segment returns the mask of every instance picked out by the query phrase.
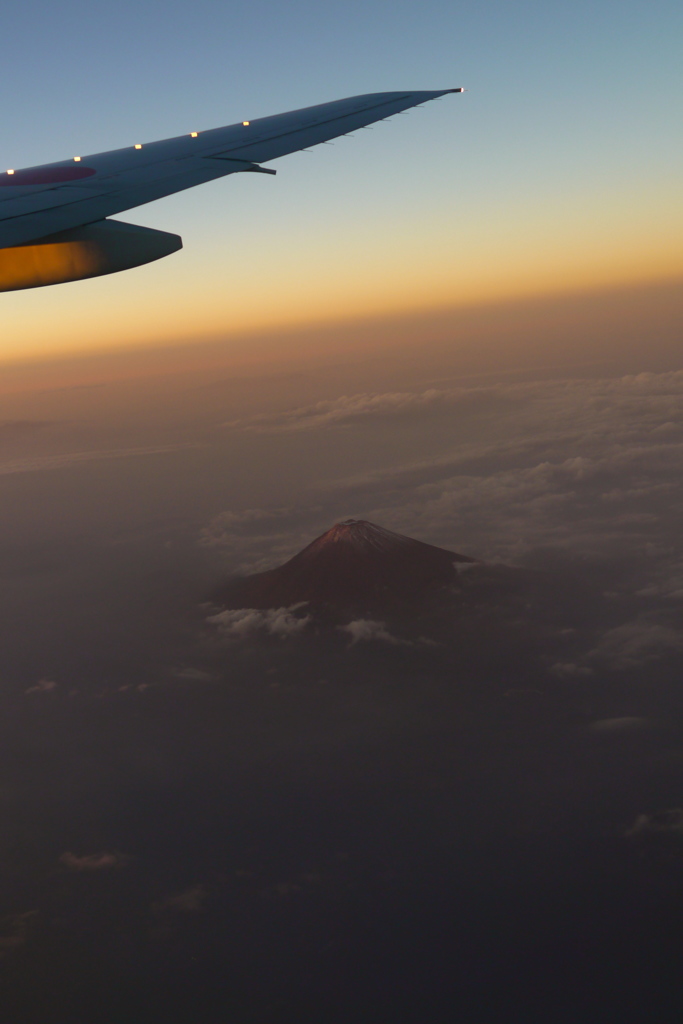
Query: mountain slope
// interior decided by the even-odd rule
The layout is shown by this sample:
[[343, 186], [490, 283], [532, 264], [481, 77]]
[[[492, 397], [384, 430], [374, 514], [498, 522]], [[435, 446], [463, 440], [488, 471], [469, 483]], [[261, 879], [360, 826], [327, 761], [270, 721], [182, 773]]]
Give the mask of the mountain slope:
[[215, 597], [224, 607], [276, 608], [306, 602], [313, 608], [361, 613], [378, 613], [418, 602], [428, 594], [458, 585], [457, 564], [473, 563], [477, 560], [389, 531], [364, 520], [346, 520], [335, 525], [280, 567], [230, 582]]

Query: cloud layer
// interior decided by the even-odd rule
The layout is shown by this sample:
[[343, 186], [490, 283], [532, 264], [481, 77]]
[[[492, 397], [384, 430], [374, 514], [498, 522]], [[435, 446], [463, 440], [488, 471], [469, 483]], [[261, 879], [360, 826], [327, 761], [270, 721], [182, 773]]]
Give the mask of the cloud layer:
[[[312, 485], [300, 504], [220, 513], [205, 529], [201, 542], [221, 548], [232, 571], [254, 572], [283, 562], [337, 520], [351, 516], [367, 519], [397, 532], [489, 561], [553, 571], [559, 559], [582, 575], [604, 576], [604, 600], [613, 608], [581, 648], [547, 666], [556, 679], [588, 679], [602, 672], [627, 672], [681, 655], [683, 648], [683, 548], [679, 531], [683, 514], [683, 370], [608, 378], [554, 379], [407, 392], [362, 392], [232, 423], [235, 429], [283, 435], [277, 441], [293, 460], [320, 438], [331, 454], [327, 478]], [[363, 472], [335, 473], [334, 466], [364, 464]], [[234, 633], [252, 628], [246, 619], [225, 624]], [[368, 638], [375, 627], [359, 626], [351, 642]], [[423, 451], [423, 458], [403, 453]], [[402, 428], [385, 430], [389, 422]]]
[[[363, 393], [342, 396], [333, 400], [325, 400], [278, 414], [257, 415], [249, 418], [225, 423], [227, 427], [264, 433], [294, 432], [345, 425], [355, 421], [408, 416], [470, 400], [477, 393], [464, 389], [441, 390], [430, 389], [423, 392]], [[480, 389], [484, 394], [490, 389]]]
[[117, 449], [96, 450], [27, 457], [0, 462], [0, 475], [8, 475], [55, 470], [87, 462], [171, 453], [199, 447], [196, 443], [179, 443], [175, 444]]
[[627, 548], [651, 562], [647, 585], [671, 597], [683, 593], [683, 556], [673, 569], [672, 557], [683, 500], [683, 371], [608, 379], [552, 380], [411, 393], [357, 394], [239, 423], [244, 428], [302, 433], [338, 423], [362, 422], [362, 435], [369, 447], [381, 419], [420, 414], [424, 420], [414, 426], [414, 436], [429, 435], [431, 419], [439, 411], [441, 450], [427, 459], [412, 461], [391, 460], [391, 467], [366, 470], [363, 474], [331, 478], [313, 492], [305, 508], [254, 509], [222, 513], [204, 530], [203, 543], [223, 546], [253, 565], [260, 556], [270, 565], [311, 539], [312, 529], [325, 530], [335, 519], [352, 514], [439, 545], [490, 559], [517, 561], [534, 549], [549, 546], [585, 555]]

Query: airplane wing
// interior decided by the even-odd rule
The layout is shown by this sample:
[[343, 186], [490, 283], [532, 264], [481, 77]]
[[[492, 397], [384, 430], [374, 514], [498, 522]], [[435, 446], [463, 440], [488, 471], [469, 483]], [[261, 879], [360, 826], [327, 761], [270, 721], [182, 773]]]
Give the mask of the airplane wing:
[[[258, 171], [275, 174], [260, 164], [346, 134], [414, 106], [462, 89], [433, 91], [378, 93], [358, 96], [207, 131], [192, 132], [176, 138], [145, 144], [137, 143], [122, 149], [91, 155], [80, 155], [44, 166], [0, 171], [0, 290], [57, 282], [43, 279], [32, 284], [3, 283], [3, 267], [18, 259], [19, 249], [36, 248], [28, 243], [56, 238], [62, 242], [69, 241], [67, 233], [77, 229], [74, 239], [89, 237], [90, 226], [100, 225], [100, 237], [116, 236], [118, 245], [137, 228], [114, 221], [103, 224], [106, 218], [182, 190], [233, 173]], [[138, 227], [139, 231], [175, 239], [180, 248], [179, 237]], [[58, 280], [74, 280], [74, 276], [62, 277]], [[89, 273], [76, 276], [97, 276]]]

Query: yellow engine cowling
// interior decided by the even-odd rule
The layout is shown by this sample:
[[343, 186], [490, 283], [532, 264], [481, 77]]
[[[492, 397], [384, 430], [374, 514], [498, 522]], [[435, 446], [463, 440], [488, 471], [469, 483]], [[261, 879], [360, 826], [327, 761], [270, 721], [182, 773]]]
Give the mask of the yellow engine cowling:
[[182, 239], [178, 235], [117, 221], [103, 220], [95, 223], [50, 235], [27, 244], [0, 249], [0, 291], [18, 290], [61, 283], [113, 273], [138, 266], [164, 257], [182, 248]]

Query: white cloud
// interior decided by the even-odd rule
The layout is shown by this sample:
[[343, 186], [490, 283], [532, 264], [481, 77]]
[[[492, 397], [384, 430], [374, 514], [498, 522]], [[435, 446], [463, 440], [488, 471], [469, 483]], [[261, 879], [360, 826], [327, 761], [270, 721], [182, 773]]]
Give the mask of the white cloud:
[[601, 638], [597, 646], [586, 655], [586, 660], [597, 662], [614, 671], [627, 671], [655, 662], [667, 655], [683, 651], [683, 633], [668, 626], [644, 617], [627, 623], [607, 631]]
[[595, 720], [587, 726], [588, 731], [594, 734], [602, 734], [625, 735], [645, 732], [649, 731], [655, 727], [655, 723], [650, 719], [634, 716], [623, 716], [621, 717]]
[[358, 619], [337, 627], [340, 631], [348, 633], [351, 638], [350, 645], [354, 645], [361, 641], [381, 641], [395, 645], [409, 644], [408, 642], [397, 637], [389, 632], [384, 622], [364, 619]]
[[215, 675], [206, 671], [192, 667], [173, 669], [173, 674], [176, 678], [189, 681], [206, 682], [215, 680]]
[[169, 913], [191, 914], [200, 912], [204, 907], [208, 894], [204, 886], [200, 884], [196, 884], [181, 892], [167, 897], [153, 904], [152, 910], [158, 914]]
[[639, 815], [633, 824], [624, 834], [629, 837], [641, 837], [651, 835], [666, 834], [683, 835], [683, 808], [673, 808], [654, 813], [650, 815], [644, 814]]
[[227, 610], [208, 617], [207, 621], [217, 627], [224, 636], [234, 640], [245, 639], [261, 633], [279, 637], [283, 639], [300, 634], [310, 622], [311, 616], [294, 614], [302, 609], [306, 603], [304, 602], [285, 608], [261, 610], [250, 608]]
[[36, 685], [30, 687], [25, 690], [25, 694], [44, 693], [54, 691], [58, 686], [57, 682], [54, 681], [47, 678], [41, 678]]
[[94, 872], [123, 867], [129, 863], [131, 858], [123, 854], [114, 852], [101, 852], [82, 856], [78, 856], [70, 852], [64, 852], [59, 859], [60, 863], [72, 870], [84, 872]]
[[560, 678], [578, 678], [594, 675], [594, 669], [571, 662], [559, 662], [551, 665], [550, 672]]
[[651, 575], [651, 579], [646, 586], [637, 591], [638, 596], [676, 602], [683, 600], [683, 560], [675, 558], [671, 560], [666, 558], [667, 552], [661, 552], [665, 556], [662, 562]]
[[25, 944], [30, 937], [31, 931], [38, 918], [38, 911], [34, 910], [8, 916], [0, 921], [0, 958]]

